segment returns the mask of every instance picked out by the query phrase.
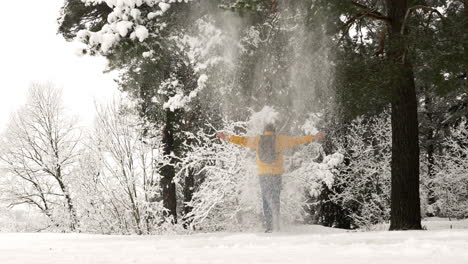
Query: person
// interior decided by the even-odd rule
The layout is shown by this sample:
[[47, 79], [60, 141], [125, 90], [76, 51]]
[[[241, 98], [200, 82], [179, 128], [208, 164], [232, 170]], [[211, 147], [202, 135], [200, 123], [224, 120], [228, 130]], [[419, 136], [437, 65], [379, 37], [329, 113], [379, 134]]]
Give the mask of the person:
[[263, 211], [266, 228], [266, 232], [279, 231], [280, 203], [280, 196], [282, 180], [282, 176], [284, 169], [283, 150], [287, 148], [317, 140], [324, 138], [325, 133], [321, 132], [315, 135], [309, 135], [297, 137], [292, 137], [281, 135], [276, 135], [275, 126], [270, 123], [264, 127], [263, 135], [248, 137], [232, 135], [223, 132], [219, 132], [215, 135], [221, 139], [238, 145], [256, 150], [256, 154], [257, 172], [261, 189], [263, 205]]

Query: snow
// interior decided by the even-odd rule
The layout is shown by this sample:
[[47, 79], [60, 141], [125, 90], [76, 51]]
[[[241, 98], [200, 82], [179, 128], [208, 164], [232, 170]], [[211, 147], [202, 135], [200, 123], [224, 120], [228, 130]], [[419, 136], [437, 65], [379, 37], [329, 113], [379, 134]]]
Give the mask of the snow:
[[141, 15], [141, 11], [138, 9], [132, 9], [130, 13], [133, 18], [133, 19], [137, 20], [140, 19]]
[[187, 97], [185, 97], [182, 93], [178, 93], [168, 99], [167, 102], [164, 103], [163, 108], [166, 109], [170, 109], [170, 111], [175, 111], [176, 109], [180, 109], [184, 108], [187, 102]]
[[135, 30], [136, 37], [138, 38], [140, 42], [143, 42], [149, 35], [148, 29], [144, 26], [138, 25]]
[[325, 157], [323, 163], [324, 163], [329, 167], [335, 167], [342, 163], [344, 160], [344, 155], [340, 153], [335, 153], [331, 155]]
[[279, 112], [274, 109], [273, 107], [269, 106], [264, 106], [260, 111], [253, 113], [252, 114], [248, 122], [251, 131], [256, 134], [262, 133], [264, 128], [266, 124], [270, 124], [271, 123], [273, 124], [277, 122], [279, 118]]
[[[141, 5], [145, 4], [149, 7], [153, 7], [156, 3], [159, 8], [156, 12], [150, 12], [145, 16], [151, 20], [157, 16], [161, 16], [171, 7], [171, 3], [180, 2], [188, 3], [190, 0], [169, 0], [165, 1], [157, 0], [81, 0], [87, 5], [96, 5], [105, 2], [112, 10], [107, 19], [107, 23], [99, 30], [95, 32], [90, 31], [89, 27], [78, 34], [78, 40], [88, 45], [88, 48], [100, 51], [106, 55], [112, 48], [116, 44], [128, 35], [131, 40], [137, 39], [143, 43], [148, 37], [150, 33], [147, 27], [149, 22], [142, 18], [142, 10], [146, 9]], [[166, 24], [160, 23], [158, 28], [163, 28]], [[157, 34], [157, 30], [152, 32], [152, 34]], [[90, 37], [89, 42], [87, 37]]]
[[[134, 263], [246, 263], [335, 263], [339, 264], [350, 263], [364, 263], [433, 264], [437, 263], [452, 264], [468, 263], [468, 229], [449, 230], [411, 231], [349, 232], [343, 230], [311, 225], [291, 227], [282, 232], [270, 234], [260, 233], [217, 233], [186, 235], [142, 236], [113, 236], [82, 234], [22, 233], [1, 233], [0, 238], [0, 263], [16, 264], [21, 263], [47, 264], [64, 263], [117, 263], [121, 264]], [[460, 221], [460, 228], [467, 228], [468, 221]], [[448, 227], [439, 223], [437, 227]], [[442, 220], [438, 222], [449, 223]], [[426, 224], [433, 223], [429, 220]]]
[[89, 31], [85, 30], [80, 30], [79, 32], [78, 30], [77, 36], [78, 40], [83, 41], [85, 41], [87, 37], [91, 36], [90, 35]]
[[158, 5], [159, 7], [163, 13], [167, 11], [170, 7], [170, 4], [162, 2], [161, 1]]
[[107, 53], [112, 47], [119, 39], [118, 35], [110, 33], [105, 33], [107, 34], [103, 34], [102, 37], [101, 48], [104, 53]]
[[121, 37], [125, 37], [128, 33], [131, 28], [132, 28], [133, 24], [132, 22], [128, 21], [121, 21], [117, 23], [116, 24], [116, 29], [118, 33], [119, 33]]
[[146, 58], [152, 57], [154, 55], [154, 51], [153, 50], [149, 50], [151, 51], [143, 52], [142, 55], [145, 59]]
[[[176, 94], [171, 97], [164, 103], [163, 108], [171, 110], [169, 111], [174, 111], [177, 109], [181, 109], [186, 107], [198, 94], [201, 91], [205, 88], [208, 77], [206, 74], [201, 74], [197, 81], [197, 88], [190, 92], [188, 96], [184, 95], [183, 91], [179, 90]], [[162, 89], [166, 89], [169, 87], [175, 88], [181, 85], [178, 80], [172, 80], [174, 81], [169, 81], [162, 84]]]
[[202, 74], [197, 81], [198, 88], [199, 87], [205, 87], [206, 83], [208, 79], [208, 76], [206, 74]]
[[162, 11], [158, 10], [160, 11], [152, 12], [148, 13], [147, 18], [151, 20], [152, 19], [158, 16], [161, 16], [163, 14]]
[[316, 113], [312, 113], [311, 115], [310, 113], [308, 118], [302, 127], [302, 130], [308, 134], [316, 134], [320, 131], [317, 128], [317, 123], [319, 123], [321, 119], [322, 121], [322, 117], [320, 114]]

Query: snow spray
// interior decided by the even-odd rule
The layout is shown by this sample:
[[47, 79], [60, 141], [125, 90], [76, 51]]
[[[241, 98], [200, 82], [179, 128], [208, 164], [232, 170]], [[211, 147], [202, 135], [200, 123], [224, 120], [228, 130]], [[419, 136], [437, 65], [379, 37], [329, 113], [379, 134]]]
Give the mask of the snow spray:
[[[261, 133], [266, 123], [276, 123], [279, 134], [294, 136], [317, 133], [325, 114], [333, 109], [333, 94], [332, 83], [334, 79], [334, 67], [331, 59], [333, 55], [331, 40], [325, 33], [324, 25], [309, 25], [307, 9], [313, 7], [305, 7], [297, 1], [280, 1], [276, 12], [262, 24], [255, 24], [234, 12], [220, 10], [212, 12], [213, 16], [206, 21], [220, 33], [214, 35], [222, 48], [212, 52], [210, 59], [205, 62], [202, 68], [211, 69], [207, 74], [211, 85], [217, 85], [218, 90], [211, 99], [220, 103], [220, 109], [227, 122], [245, 122], [241, 130], [229, 131], [232, 133], [253, 136]], [[333, 161], [322, 166], [314, 160], [323, 152], [318, 144], [310, 144], [309, 146], [291, 150], [286, 155], [281, 200], [282, 220], [283, 224], [303, 221], [304, 209], [308, 195], [316, 195], [323, 184], [331, 185], [334, 177], [330, 171], [341, 158], [337, 156], [327, 159]], [[255, 167], [255, 154], [252, 150], [241, 162], [245, 168], [244, 173], [236, 201], [244, 207], [238, 218], [240, 225], [246, 228], [258, 226], [262, 213], [260, 192]], [[222, 62], [222, 67], [208, 67], [216, 62]], [[207, 2], [205, 8], [216, 9]], [[244, 63], [250, 63], [246, 70], [242, 68]]]

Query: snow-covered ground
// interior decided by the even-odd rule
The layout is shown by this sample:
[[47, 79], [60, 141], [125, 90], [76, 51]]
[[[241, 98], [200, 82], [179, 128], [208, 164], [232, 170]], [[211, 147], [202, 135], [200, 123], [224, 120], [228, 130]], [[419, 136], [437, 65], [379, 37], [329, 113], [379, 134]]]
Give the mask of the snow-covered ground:
[[453, 230], [445, 229], [451, 224], [441, 218], [422, 223], [430, 230], [422, 231], [390, 232], [386, 231], [370, 232], [351, 232], [318, 226], [308, 226], [289, 228], [283, 232], [270, 234], [258, 233], [226, 233], [160, 236], [114, 236], [79, 234], [24, 233], [0, 233], [0, 263], [5, 264], [27, 263], [36, 264], [45, 263], [49, 264], [102, 263], [149, 263], [153, 264], [172, 263], [306, 263], [335, 263], [339, 264], [350, 263], [376, 263], [380, 264], [389, 263], [459, 264], [468, 263], [468, 221], [452, 221]]

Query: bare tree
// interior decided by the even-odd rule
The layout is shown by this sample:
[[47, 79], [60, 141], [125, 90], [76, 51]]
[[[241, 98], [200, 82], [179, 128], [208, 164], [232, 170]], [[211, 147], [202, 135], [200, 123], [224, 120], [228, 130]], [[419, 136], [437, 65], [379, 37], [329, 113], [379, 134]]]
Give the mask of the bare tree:
[[2, 150], [0, 159], [6, 172], [6, 177], [11, 187], [6, 190], [11, 206], [22, 204], [28, 204], [36, 207], [53, 220], [59, 215], [53, 216], [53, 211], [65, 209], [70, 217], [68, 222], [70, 230], [75, 230], [78, 223], [77, 216], [67, 182], [77, 157], [77, 148], [79, 133], [72, 119], [64, 115], [64, 109], [62, 103], [61, 90], [49, 84], [34, 84], [30, 87], [27, 102], [21, 109], [12, 115], [10, 122], [2, 138]]
[[159, 178], [157, 165], [154, 161], [160, 155], [157, 142], [161, 139], [144, 137], [140, 120], [134, 111], [122, 102], [114, 102], [104, 106], [97, 106], [96, 121], [92, 132], [88, 151], [94, 161], [91, 168], [86, 169], [81, 172], [90, 171], [82, 178], [88, 178], [92, 176], [93, 180], [80, 183], [88, 186], [86, 191], [95, 191], [91, 196], [95, 197], [94, 203], [98, 204], [99, 217], [113, 226], [109, 232], [130, 233], [142, 234], [151, 232], [154, 223], [160, 221], [164, 211], [162, 205], [157, 201], [160, 191], [158, 186]]

